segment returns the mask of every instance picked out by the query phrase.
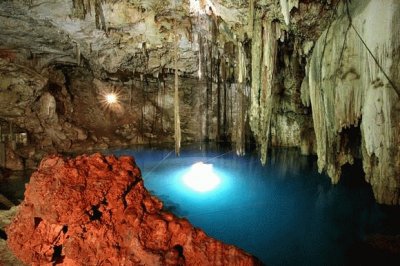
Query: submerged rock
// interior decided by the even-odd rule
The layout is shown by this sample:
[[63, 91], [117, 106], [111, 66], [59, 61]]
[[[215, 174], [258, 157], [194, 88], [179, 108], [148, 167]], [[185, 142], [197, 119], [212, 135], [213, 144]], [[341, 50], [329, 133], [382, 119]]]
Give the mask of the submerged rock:
[[51, 263], [65, 265], [234, 265], [259, 265], [260, 263], [256, 258], [233, 246], [225, 244], [207, 236], [202, 230], [193, 227], [186, 219], [177, 217], [172, 214], [162, 210], [163, 206], [162, 202], [148, 192], [144, 187], [140, 171], [132, 157], [103, 156], [98, 153], [91, 156], [80, 156], [74, 159], [65, 159], [59, 156], [51, 156], [44, 159], [39, 168], [32, 176], [25, 193], [25, 199], [11, 225], [7, 228], [8, 244], [12, 251], [25, 263], [35, 265], [46, 265]]

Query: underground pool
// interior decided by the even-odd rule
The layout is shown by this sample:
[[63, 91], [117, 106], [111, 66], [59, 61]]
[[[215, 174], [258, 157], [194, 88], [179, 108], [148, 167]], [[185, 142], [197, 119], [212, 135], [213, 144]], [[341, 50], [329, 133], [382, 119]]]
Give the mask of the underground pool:
[[[225, 242], [239, 247], [256, 256], [268, 265], [360, 265], [360, 259], [365, 259], [365, 250], [359, 250], [360, 243], [369, 235], [377, 234], [400, 235], [399, 207], [386, 207], [375, 203], [370, 186], [363, 181], [362, 168], [358, 161], [353, 167], [344, 167], [342, 178], [338, 185], [331, 185], [330, 180], [326, 175], [317, 173], [316, 157], [304, 156], [296, 149], [271, 149], [267, 164], [262, 166], [257, 152], [249, 152], [243, 157], [238, 157], [232, 149], [218, 147], [214, 145], [196, 144], [183, 147], [179, 157], [175, 156], [173, 149], [166, 147], [135, 146], [128, 149], [119, 149], [107, 150], [108, 154], [133, 156], [141, 169], [145, 187], [164, 202], [164, 208], [182, 217], [186, 217], [195, 226], [201, 228], [209, 235]], [[16, 204], [22, 200], [25, 183], [29, 181], [28, 174], [22, 172], [0, 182], [0, 192]]]
[[363, 181], [361, 166], [357, 162], [355, 166], [344, 168], [342, 180], [338, 185], [331, 185], [329, 178], [317, 172], [316, 157], [302, 156], [297, 149], [273, 149], [270, 153], [269, 161], [264, 167], [260, 164], [259, 156], [255, 151], [239, 158], [232, 150], [200, 145], [185, 146], [181, 152], [180, 157], [176, 157], [173, 150], [166, 148], [142, 148], [108, 151], [116, 155], [132, 155], [141, 169], [145, 185], [151, 192], [163, 200], [166, 209], [190, 220], [194, 225], [203, 229], [208, 235], [237, 246], [253, 254], [269, 265], [350, 265], [359, 259], [354, 247], [370, 233], [385, 233], [396, 234], [400, 231], [394, 220], [398, 221], [398, 217], [375, 202], [369, 185]]

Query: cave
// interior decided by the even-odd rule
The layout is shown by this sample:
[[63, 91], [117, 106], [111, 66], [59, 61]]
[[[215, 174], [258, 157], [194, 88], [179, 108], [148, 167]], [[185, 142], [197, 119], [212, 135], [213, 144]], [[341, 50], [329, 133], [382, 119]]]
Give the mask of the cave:
[[400, 3], [394, 0], [86, 0], [0, 0], [0, 265], [350, 265], [375, 265], [388, 257], [387, 266], [400, 264]]

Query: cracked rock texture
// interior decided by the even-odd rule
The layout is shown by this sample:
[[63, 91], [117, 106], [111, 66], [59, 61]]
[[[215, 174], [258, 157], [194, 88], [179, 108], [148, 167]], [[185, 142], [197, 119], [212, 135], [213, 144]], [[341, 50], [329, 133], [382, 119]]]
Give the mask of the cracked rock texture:
[[25, 199], [11, 225], [7, 228], [8, 244], [12, 251], [24, 262], [31, 265], [206, 265], [259, 265], [259, 261], [254, 257], [231, 245], [227, 245], [209, 237], [201, 230], [193, 227], [187, 220], [162, 210], [163, 204], [146, 190], [139, 170], [132, 157], [103, 156], [99, 154], [88, 156], [79, 156], [74, 159], [67, 159], [57, 156], [46, 157], [41, 163], [39, 168], [32, 176], [25, 193]]

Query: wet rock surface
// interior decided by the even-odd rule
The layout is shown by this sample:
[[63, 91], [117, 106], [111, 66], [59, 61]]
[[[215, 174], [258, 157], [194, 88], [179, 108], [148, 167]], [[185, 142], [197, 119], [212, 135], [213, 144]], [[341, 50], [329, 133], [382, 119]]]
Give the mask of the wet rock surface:
[[207, 236], [202, 230], [195, 228], [185, 219], [177, 217], [163, 210], [162, 202], [150, 194], [144, 187], [139, 168], [135, 164], [134, 158], [128, 157], [103, 156], [98, 153], [91, 156], [79, 156], [75, 159], [67, 159], [57, 156], [46, 157], [41, 163], [39, 168], [32, 176], [25, 193], [25, 199], [11, 225], [7, 228], [8, 244], [12, 251], [25, 263], [35, 265], [57, 264], [62, 265], [241, 265], [259, 265], [260, 263], [256, 258], [233, 246], [222, 243]]

